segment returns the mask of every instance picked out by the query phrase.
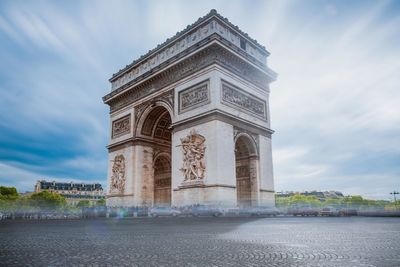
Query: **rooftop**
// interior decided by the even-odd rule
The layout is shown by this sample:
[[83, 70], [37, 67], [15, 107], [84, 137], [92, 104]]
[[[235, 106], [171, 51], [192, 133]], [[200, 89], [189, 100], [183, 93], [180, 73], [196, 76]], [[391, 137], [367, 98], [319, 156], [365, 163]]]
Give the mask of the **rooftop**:
[[48, 189], [57, 190], [71, 190], [86, 191], [103, 190], [102, 185], [99, 183], [85, 183], [65, 182], [61, 182], [51, 181], [41, 180], [39, 181], [38, 181], [40, 188], [44, 190]]

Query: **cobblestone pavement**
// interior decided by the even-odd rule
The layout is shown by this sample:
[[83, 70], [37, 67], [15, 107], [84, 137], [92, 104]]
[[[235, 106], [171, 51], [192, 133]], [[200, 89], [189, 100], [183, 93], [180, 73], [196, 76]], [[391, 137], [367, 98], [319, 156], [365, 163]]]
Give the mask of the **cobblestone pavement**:
[[380, 266], [400, 266], [400, 218], [364, 218], [360, 217], [342, 218], [288, 218], [175, 218], [109, 219], [66, 221], [8, 221], [0, 222], [0, 266], [6, 266]]

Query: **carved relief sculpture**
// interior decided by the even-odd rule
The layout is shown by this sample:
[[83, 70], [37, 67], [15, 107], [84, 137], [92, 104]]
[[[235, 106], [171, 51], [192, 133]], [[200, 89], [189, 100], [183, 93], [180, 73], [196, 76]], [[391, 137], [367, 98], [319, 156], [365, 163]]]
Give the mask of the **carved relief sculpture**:
[[210, 99], [209, 94], [209, 84], [208, 80], [206, 81], [179, 92], [179, 112], [183, 112], [197, 107], [209, 103]]
[[113, 193], [118, 194], [124, 194], [126, 176], [125, 178], [125, 159], [123, 155], [116, 155], [113, 161], [111, 180], [110, 187], [110, 193], [113, 194]]
[[258, 116], [266, 120], [266, 103], [265, 101], [246, 92], [232, 85], [231, 85], [224, 81], [222, 81], [222, 103], [230, 105], [237, 108], [242, 109], [250, 114]]
[[112, 137], [115, 138], [125, 134], [130, 133], [130, 114], [128, 115], [123, 117], [113, 122], [112, 127]]
[[181, 144], [183, 155], [183, 165], [181, 169], [184, 175], [184, 181], [188, 181], [201, 180], [204, 178], [205, 168], [205, 163], [204, 156], [206, 147], [204, 146], [205, 139], [202, 135], [197, 134], [195, 130], [192, 130], [189, 135], [184, 138], [181, 138]]

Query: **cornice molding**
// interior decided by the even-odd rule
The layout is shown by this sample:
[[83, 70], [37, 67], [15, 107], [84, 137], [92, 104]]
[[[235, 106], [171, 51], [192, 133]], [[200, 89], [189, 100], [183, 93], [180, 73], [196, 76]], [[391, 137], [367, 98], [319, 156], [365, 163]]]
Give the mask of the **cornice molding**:
[[[193, 46], [197, 45], [198, 42], [212, 34], [218, 34], [226, 40], [232, 45], [236, 46], [255, 59], [263, 65], [266, 65], [266, 59], [269, 54], [265, 47], [259, 44], [256, 40], [251, 38], [248, 34], [240, 30], [239, 27], [233, 24], [226, 18], [217, 13], [213, 8], [206, 16], [200, 18], [194, 23], [185, 27], [187, 28], [177, 33], [172, 37], [167, 39], [164, 43], [160, 44], [154, 49], [150, 50], [144, 55], [135, 60], [130, 64], [121, 69], [108, 80], [112, 83], [112, 90], [115, 90], [133, 77], [158, 65], [169, 58], [177, 56], [175, 54], [185, 50]], [[242, 42], [247, 43], [247, 46], [242, 47]], [[120, 79], [127, 75], [124, 81]]]
[[261, 192], [275, 193], [275, 190], [263, 189], [258, 190]]
[[233, 185], [221, 184], [195, 184], [193, 185], [189, 185], [177, 186], [179, 187], [172, 190], [174, 191], [178, 191], [187, 189], [200, 188], [205, 188], [216, 187], [225, 188], [234, 189], [237, 187]]
[[274, 131], [266, 127], [261, 126], [250, 121], [245, 120], [234, 116], [228, 113], [218, 109], [214, 109], [209, 111], [208, 111], [189, 118], [187, 119], [176, 122], [171, 125], [173, 133], [187, 128], [196, 126], [213, 120], [217, 120], [233, 125], [233, 126], [247, 131], [252, 133], [257, 134], [271, 138]]
[[160, 150], [163, 151], [170, 151], [171, 147], [171, 143], [159, 139], [153, 140], [140, 137], [131, 137], [126, 139], [119, 142], [114, 143], [107, 146], [108, 151], [111, 152], [117, 151], [124, 148], [136, 145], [149, 146], [155, 147]]
[[264, 91], [268, 91], [269, 85], [274, 79], [272, 76], [236, 55], [233, 51], [229, 51], [224, 45], [218, 42], [215, 42], [177, 63], [169, 67], [140, 83], [137, 81], [133, 81], [124, 86], [119, 89], [112, 92], [103, 97], [103, 102], [111, 106], [110, 107], [112, 113], [140, 99], [156, 92], [164, 88], [213, 64], [219, 65], [241, 77]]
[[[177, 122], [171, 125], [172, 133], [214, 120], [218, 120], [229, 124], [234, 125], [235, 129], [241, 129], [242, 132], [246, 132], [253, 135], [262, 135], [270, 139], [274, 131], [268, 128], [255, 124], [255, 123], [238, 118], [221, 110], [215, 109], [210, 111], [202, 113], [188, 119]], [[106, 147], [110, 153], [128, 147], [136, 145], [152, 146], [156, 146], [159, 150], [165, 151], [171, 149], [171, 144], [172, 143], [156, 139], [154, 140], [141, 137], [131, 137], [124, 140], [111, 144]]]

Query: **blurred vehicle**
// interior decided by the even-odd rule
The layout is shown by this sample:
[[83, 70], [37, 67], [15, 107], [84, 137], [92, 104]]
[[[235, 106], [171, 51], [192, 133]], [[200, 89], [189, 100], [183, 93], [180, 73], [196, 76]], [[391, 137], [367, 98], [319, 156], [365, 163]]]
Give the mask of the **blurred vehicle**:
[[253, 214], [253, 215], [260, 216], [276, 216], [280, 214], [280, 212], [277, 208], [273, 207], [257, 207], [252, 209], [254, 213]]
[[223, 215], [223, 212], [221, 208], [211, 206], [201, 205], [197, 205], [190, 208], [190, 214], [197, 217], [200, 216], [212, 216], [217, 217]]
[[190, 210], [192, 210], [191, 206], [182, 206], [184, 207], [180, 207], [181, 215], [184, 216], [190, 216], [192, 215], [192, 211]]
[[181, 213], [181, 211], [175, 208], [169, 207], [154, 207], [150, 209], [149, 214], [149, 215], [153, 217], [164, 216], [173, 216], [175, 217], [180, 215]]
[[320, 210], [316, 208], [308, 207], [295, 207], [293, 208], [289, 208], [287, 212], [288, 215], [299, 216], [318, 216]]
[[135, 212], [136, 212], [136, 216], [141, 217], [143, 217], [148, 216], [149, 212], [149, 208], [147, 207], [140, 207], [136, 209]]
[[275, 216], [279, 215], [279, 213], [278, 209], [270, 207], [249, 207], [247, 208], [241, 208], [236, 212], [238, 212], [237, 215], [242, 216]]
[[229, 217], [230, 216], [238, 216], [240, 209], [236, 207], [232, 208], [227, 208], [222, 211], [224, 215], [225, 216]]
[[356, 216], [358, 215], [358, 211], [355, 209], [345, 208], [343, 208], [339, 210], [339, 215], [342, 216]]
[[330, 207], [326, 207], [324, 208], [320, 211], [319, 215], [324, 216], [339, 216], [339, 211], [336, 209]]
[[400, 210], [376, 210], [372, 211], [358, 211], [357, 214], [358, 216], [362, 216], [379, 217], [400, 217]]

